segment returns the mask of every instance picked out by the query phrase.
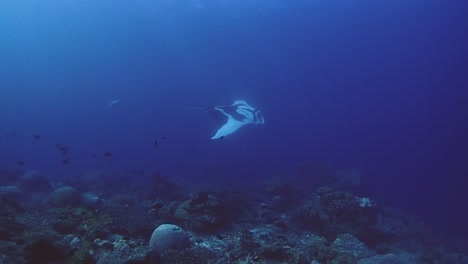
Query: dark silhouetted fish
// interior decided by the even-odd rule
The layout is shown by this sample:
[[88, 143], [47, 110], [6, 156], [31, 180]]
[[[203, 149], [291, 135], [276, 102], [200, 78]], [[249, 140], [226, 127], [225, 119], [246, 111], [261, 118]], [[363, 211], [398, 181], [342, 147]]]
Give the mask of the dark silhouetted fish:
[[61, 152], [67, 152], [67, 147], [64, 146], [59, 144], [56, 144], [56, 149]]

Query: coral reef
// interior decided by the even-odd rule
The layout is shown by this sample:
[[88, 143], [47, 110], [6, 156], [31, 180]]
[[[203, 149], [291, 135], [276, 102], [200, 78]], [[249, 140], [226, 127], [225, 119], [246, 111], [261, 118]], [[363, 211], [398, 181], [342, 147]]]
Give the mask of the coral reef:
[[[298, 176], [273, 178], [256, 189], [226, 188], [204, 186], [182, 187], [156, 174], [152, 180], [153, 185], [145, 189], [129, 188], [129, 182], [109, 179], [106, 173], [94, 171], [86, 174], [83, 179], [64, 181], [62, 186], [49, 193], [29, 188], [30, 193], [25, 193], [20, 177], [9, 177], [12, 181], [0, 186], [0, 263], [71, 263], [75, 264], [92, 263], [239, 263], [358, 264], [375, 263], [466, 263], [467, 249], [462, 246], [456, 247], [444, 237], [430, 232], [415, 218], [391, 208], [381, 207], [369, 198], [362, 198], [351, 191], [357, 186], [349, 189], [335, 189], [346, 184], [325, 180], [314, 181], [309, 187], [319, 183], [331, 183], [311, 190], [297, 184]], [[312, 172], [324, 175], [337, 175], [335, 170], [317, 165]], [[354, 171], [341, 173], [352, 178], [359, 175]]]

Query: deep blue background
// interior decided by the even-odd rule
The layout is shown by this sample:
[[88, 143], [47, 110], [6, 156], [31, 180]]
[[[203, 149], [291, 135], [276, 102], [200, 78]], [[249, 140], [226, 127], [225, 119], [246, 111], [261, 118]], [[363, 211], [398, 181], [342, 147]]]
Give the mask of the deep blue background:
[[[423, 220], [442, 230], [467, 236], [468, 206], [466, 178], [468, 174], [468, 91], [468, 53], [467, 6], [461, 1], [204, 1], [32, 1], [5, 0], [0, 2], [0, 168], [15, 168], [17, 160], [25, 160], [27, 169], [38, 169], [56, 178], [74, 177], [92, 169], [104, 169], [118, 174], [134, 170], [159, 171], [166, 177], [200, 182], [213, 180], [240, 183], [273, 177], [304, 162], [321, 161], [342, 168], [358, 168], [372, 183], [368, 194], [379, 203], [394, 205], [422, 216]], [[209, 140], [217, 129], [204, 112], [184, 108], [228, 104], [236, 99], [243, 99], [263, 111], [266, 121], [265, 126], [248, 126], [221, 141]], [[63, 166], [54, 144], [65, 144], [70, 150], [71, 164]], [[122, 100], [107, 110], [109, 101]], [[114, 153], [111, 159], [101, 155], [107, 151]], [[43, 136], [40, 141], [32, 138], [36, 132]], [[152, 144], [156, 138], [160, 144], [156, 147]]]

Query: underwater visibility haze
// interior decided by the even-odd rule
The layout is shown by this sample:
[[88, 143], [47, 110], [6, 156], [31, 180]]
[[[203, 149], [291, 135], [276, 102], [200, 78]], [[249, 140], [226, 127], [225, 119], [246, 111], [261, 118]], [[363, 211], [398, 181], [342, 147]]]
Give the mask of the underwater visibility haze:
[[[4, 0], [0, 2], [0, 217], [0, 263], [65, 263], [173, 263], [384, 263], [382, 258], [399, 258], [397, 263], [468, 263], [468, 203], [467, 194], [468, 158], [468, 5], [462, 1], [276, 0], [172, 1], [168, 0], [116, 1], [67, 0], [25, 1]], [[173, 224], [190, 235], [176, 245], [160, 245], [152, 230], [162, 224]], [[39, 217], [47, 219], [41, 227], [31, 224]], [[149, 243], [150, 253], [137, 245]], [[123, 242], [131, 251], [117, 250]], [[165, 248], [183, 253], [173, 254]]]

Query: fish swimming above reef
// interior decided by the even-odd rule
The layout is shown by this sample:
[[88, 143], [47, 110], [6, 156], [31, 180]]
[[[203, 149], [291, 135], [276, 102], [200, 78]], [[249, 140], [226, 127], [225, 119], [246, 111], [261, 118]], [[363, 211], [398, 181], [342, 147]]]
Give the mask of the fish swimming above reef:
[[204, 109], [208, 111], [212, 117], [222, 125], [211, 139], [222, 139], [226, 136], [231, 134], [237, 131], [238, 129], [247, 124], [264, 124], [265, 121], [263, 115], [260, 110], [258, 110], [248, 104], [243, 100], [235, 100], [232, 105], [210, 107], [206, 108], [190, 108], [193, 109]]
[[109, 109], [115, 104], [120, 102], [120, 100], [114, 100], [110, 102], [108, 106], [108, 110]]

